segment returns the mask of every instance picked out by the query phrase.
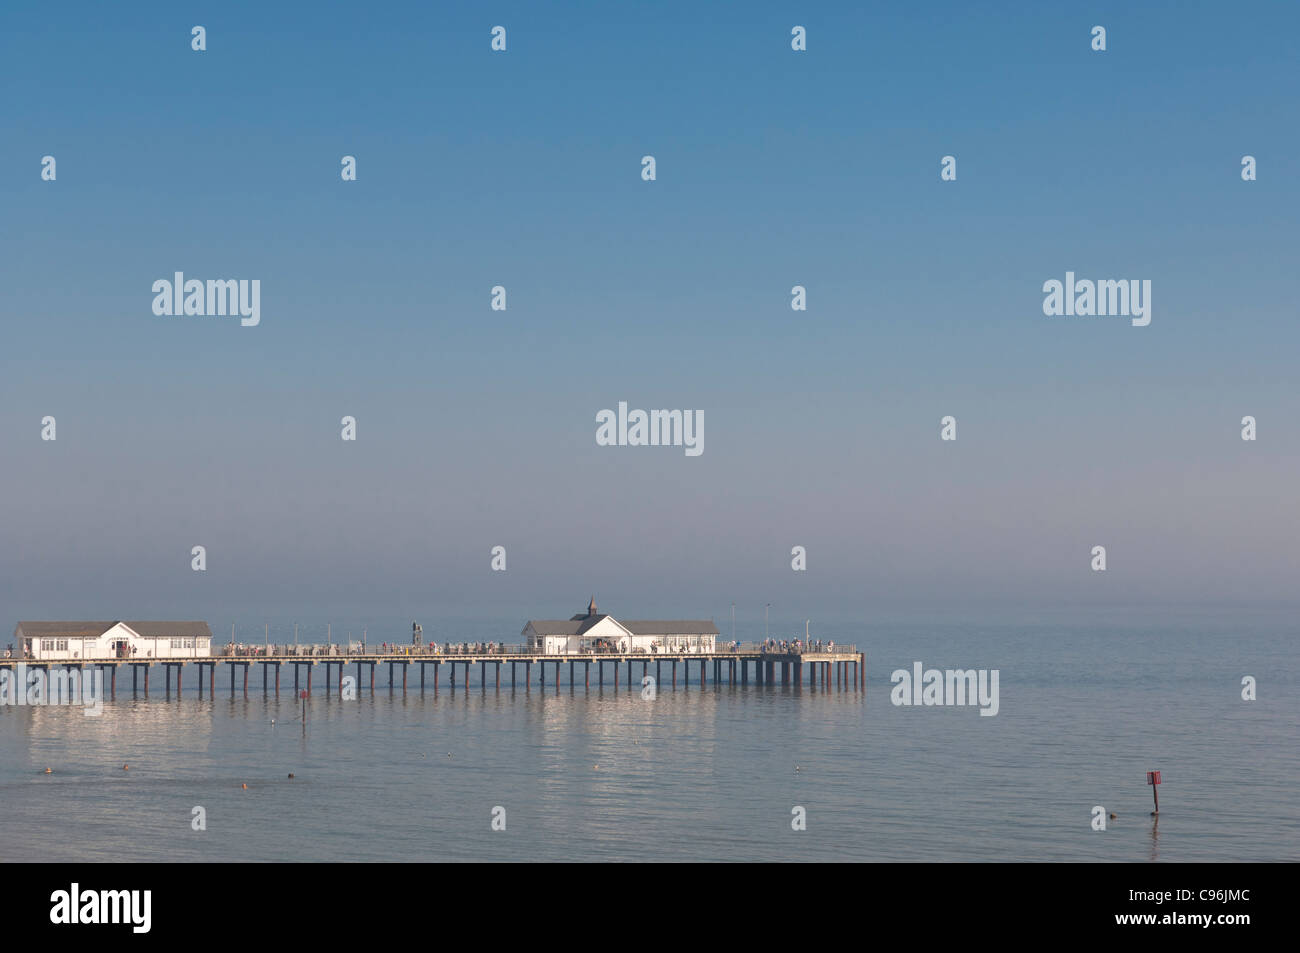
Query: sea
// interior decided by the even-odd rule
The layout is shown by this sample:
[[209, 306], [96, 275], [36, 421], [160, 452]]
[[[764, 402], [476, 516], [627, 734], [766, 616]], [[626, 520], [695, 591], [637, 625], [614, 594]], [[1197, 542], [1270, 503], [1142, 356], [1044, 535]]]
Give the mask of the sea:
[[[0, 707], [0, 861], [370, 862], [375, 861], [637, 861], [1276, 862], [1300, 860], [1300, 656], [1297, 625], [1285, 616], [1223, 611], [1134, 619], [1121, 612], [1107, 618], [988, 622], [892, 619], [818, 627], [818, 635], [866, 653], [865, 691], [721, 683], [662, 679], [647, 692], [638, 663], [633, 678], [584, 686], [582, 664], [572, 687], [564, 665], [557, 693], [552, 672], [512, 688], [509, 667], [480, 686], [477, 666], [452, 692], [444, 665], [437, 694], [411, 670], [406, 692], [378, 666], [373, 695], [364, 674], [354, 698], [327, 691], [319, 665], [305, 707], [284, 668], [280, 695], [264, 694], [259, 670], [251, 669], [248, 693], [219, 666], [214, 697], [200, 693], [197, 667], [187, 665], [182, 696], [162, 692], [162, 669], [154, 667], [149, 698], [131, 691], [129, 669], [119, 671], [116, 696], [94, 717], [78, 706]], [[981, 715], [979, 705], [895, 705], [894, 672], [925, 668], [998, 671], [997, 715]], [[519, 628], [514, 619], [460, 628], [466, 639]], [[1154, 816], [1149, 771], [1160, 771], [1159, 816]]]

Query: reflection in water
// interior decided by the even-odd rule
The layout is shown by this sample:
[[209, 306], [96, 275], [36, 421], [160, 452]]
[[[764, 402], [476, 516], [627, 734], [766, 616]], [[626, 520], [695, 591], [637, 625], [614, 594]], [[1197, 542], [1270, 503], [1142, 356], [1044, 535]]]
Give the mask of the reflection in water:
[[[867, 645], [878, 690], [853, 693], [763, 686], [659, 684], [653, 700], [642, 696], [639, 665], [632, 685], [584, 687], [581, 666], [572, 693], [564, 670], [560, 691], [509, 687], [479, 686], [433, 689], [388, 690], [381, 670], [373, 695], [365, 676], [355, 700], [318, 689], [308, 700], [306, 725], [289, 676], [278, 698], [253, 678], [247, 695], [218, 678], [217, 698], [191, 690], [134, 697], [122, 685], [99, 719], [74, 708], [0, 709], [0, 796], [6, 805], [6, 837], [0, 841], [0, 859], [127, 861], [692, 859], [697, 860], [1285, 860], [1300, 855], [1300, 805], [1286, 795], [1300, 778], [1292, 740], [1300, 728], [1295, 707], [1261, 701], [1247, 707], [1216, 691], [1224, 644], [1248, 646], [1289, 685], [1298, 680], [1290, 631], [1225, 643], [1221, 633], [1067, 630], [1000, 631], [953, 627], [900, 628]], [[1179, 793], [1176, 831], [1158, 852], [1158, 819], [1153, 817], [1149, 839], [1120, 823], [1109, 836], [1080, 836], [1078, 804], [1061, 791], [1129, 791], [1151, 804], [1141, 784], [1153, 732], [1162, 737], [1161, 760], [1192, 781]], [[949, 665], [1001, 665], [1004, 703], [997, 717], [981, 717], [975, 708], [895, 707], [890, 701], [888, 674], [918, 658]], [[499, 804], [508, 810], [507, 834], [491, 831], [491, 810]], [[807, 831], [790, 829], [795, 806], [807, 810]], [[190, 829], [195, 806], [206, 810], [207, 831]], [[1182, 659], [1176, 681], [1164, 677], [1172, 654]], [[1112, 664], [1120, 646], [1127, 664]]]

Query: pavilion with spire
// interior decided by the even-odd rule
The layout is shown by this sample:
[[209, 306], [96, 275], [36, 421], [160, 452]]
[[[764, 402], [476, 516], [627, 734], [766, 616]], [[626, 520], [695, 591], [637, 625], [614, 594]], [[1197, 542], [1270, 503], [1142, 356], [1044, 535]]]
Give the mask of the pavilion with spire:
[[621, 653], [686, 652], [711, 653], [715, 651], [718, 631], [712, 620], [618, 620], [609, 614], [599, 612], [593, 594], [586, 611], [564, 620], [529, 620], [522, 632], [527, 650], [547, 654], [565, 655], [610, 652]]

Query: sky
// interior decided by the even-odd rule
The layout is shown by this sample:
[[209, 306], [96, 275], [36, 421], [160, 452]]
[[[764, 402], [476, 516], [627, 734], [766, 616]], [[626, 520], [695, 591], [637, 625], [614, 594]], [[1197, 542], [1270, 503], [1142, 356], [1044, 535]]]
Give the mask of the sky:
[[[1297, 601], [1296, 218], [1300, 161], [1295, 3], [759, 3], [222, 4], [174, 3], [6, 5], [0, 16], [0, 605], [9, 619], [174, 617], [236, 620], [566, 617], [596, 599], [622, 617], [760, 617], [768, 602], [791, 618], [1109, 606], [1292, 607]], [[189, 277], [259, 279], [262, 319], [154, 315], [152, 283], [179, 270]], [[1044, 281], [1082, 277], [1152, 281], [1152, 321], [1043, 315]], [[702, 411], [705, 448], [597, 446], [596, 413], [618, 405]], [[1241, 156], [1256, 156], [1258, 180], [1242, 181]], [[507, 571], [491, 570], [491, 547], [506, 547]], [[939, 439], [943, 416], [957, 418], [957, 440]], [[356, 157], [357, 181], [341, 180], [342, 156]], [[1258, 440], [1240, 439], [1244, 415], [1257, 418]], [[1093, 25], [1106, 26], [1107, 50], [1091, 50]], [[807, 288], [807, 311], [791, 310], [793, 286]], [[493, 26], [506, 27], [507, 50], [490, 50]], [[1107, 571], [1090, 569], [1095, 545], [1107, 547]], [[493, 286], [507, 288], [507, 310], [490, 309]], [[342, 417], [356, 417], [357, 440], [340, 439]], [[206, 547], [207, 571], [191, 570], [193, 546]], [[192, 26], [205, 26], [207, 50], [191, 50]], [[807, 571], [792, 570], [792, 546], [806, 547]], [[807, 50], [791, 50], [793, 26], [807, 28]], [[956, 157], [957, 180], [940, 180], [945, 155]], [[656, 157], [656, 180], [641, 179], [644, 155]], [[56, 417], [57, 439], [40, 439], [45, 416]], [[56, 157], [57, 179], [41, 179], [45, 155]]]

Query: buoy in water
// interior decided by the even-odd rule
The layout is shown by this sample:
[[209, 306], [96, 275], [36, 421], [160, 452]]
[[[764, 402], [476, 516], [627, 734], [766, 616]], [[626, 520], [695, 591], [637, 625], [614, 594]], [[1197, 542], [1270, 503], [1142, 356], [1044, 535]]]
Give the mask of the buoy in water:
[[50, 774], [52, 773], [52, 769], [50, 767], [46, 767], [44, 773], [46, 774]]
[[1115, 819], [1117, 818], [1117, 814], [1115, 813], [1110, 813], [1109, 816], [1110, 819]]
[[246, 782], [241, 784], [241, 789], [246, 790], [247, 790], [247, 786]]
[[293, 779], [295, 778], [295, 774], [293, 773], [289, 773], [288, 776], [289, 779]]
[[129, 764], [125, 764], [124, 763], [123, 768], [124, 771], [129, 770]]

